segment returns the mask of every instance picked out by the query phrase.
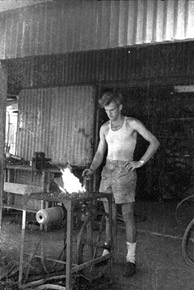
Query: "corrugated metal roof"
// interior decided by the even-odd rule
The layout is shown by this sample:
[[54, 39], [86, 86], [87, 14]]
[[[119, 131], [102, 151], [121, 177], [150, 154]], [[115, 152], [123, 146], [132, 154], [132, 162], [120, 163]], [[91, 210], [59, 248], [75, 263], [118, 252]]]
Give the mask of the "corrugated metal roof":
[[0, 12], [4, 11], [11, 10], [23, 7], [25, 6], [36, 5], [43, 2], [54, 1], [52, 0], [1, 0], [0, 3]]
[[170, 41], [170, 42], [183, 40], [194, 39], [194, 1], [182, 0], [122, 0], [118, 1], [74, 0], [57, 0], [52, 2], [48, 2], [37, 5], [0, 13], [0, 31], [1, 35], [0, 44], [0, 58], [3, 59], [35, 55], [56, 54], [77, 51], [112, 48], [142, 44], [154, 43]]

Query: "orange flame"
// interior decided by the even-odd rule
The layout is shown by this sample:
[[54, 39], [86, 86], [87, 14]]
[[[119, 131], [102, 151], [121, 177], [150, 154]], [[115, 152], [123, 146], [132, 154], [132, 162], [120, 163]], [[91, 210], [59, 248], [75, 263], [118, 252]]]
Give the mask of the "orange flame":
[[81, 182], [79, 180], [71, 171], [69, 167], [65, 167], [67, 168], [61, 169], [62, 174], [63, 186], [64, 187], [59, 186], [59, 187], [62, 192], [66, 193], [68, 192], [69, 194], [76, 193], [82, 193], [86, 192], [86, 190], [85, 186], [82, 186]]

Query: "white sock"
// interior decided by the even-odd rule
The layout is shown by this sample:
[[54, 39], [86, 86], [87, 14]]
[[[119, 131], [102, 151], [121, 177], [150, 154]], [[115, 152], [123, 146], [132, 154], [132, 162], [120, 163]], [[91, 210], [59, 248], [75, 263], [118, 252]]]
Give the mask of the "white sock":
[[136, 243], [132, 243], [126, 242], [127, 244], [127, 252], [126, 261], [128, 262], [135, 263], [136, 260], [135, 259]]
[[[104, 256], [110, 253], [107, 249], [104, 249], [102, 255], [103, 256]], [[109, 244], [105, 242], [104, 244], [107, 245]]]

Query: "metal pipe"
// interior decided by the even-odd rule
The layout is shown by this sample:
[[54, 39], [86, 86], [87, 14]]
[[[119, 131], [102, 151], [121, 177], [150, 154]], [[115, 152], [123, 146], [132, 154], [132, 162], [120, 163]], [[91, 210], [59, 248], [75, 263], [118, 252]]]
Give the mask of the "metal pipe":
[[44, 225], [51, 222], [59, 222], [63, 220], [64, 216], [64, 212], [63, 208], [58, 206], [59, 207], [53, 207], [45, 209], [43, 209], [39, 210], [36, 214], [36, 220], [39, 224]]

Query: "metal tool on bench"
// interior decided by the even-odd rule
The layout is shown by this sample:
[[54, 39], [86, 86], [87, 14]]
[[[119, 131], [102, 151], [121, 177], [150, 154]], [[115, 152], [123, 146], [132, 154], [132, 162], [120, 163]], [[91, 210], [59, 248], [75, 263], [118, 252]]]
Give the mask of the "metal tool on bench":
[[32, 169], [35, 170], [41, 170], [47, 167], [48, 163], [48, 161], [52, 160], [49, 158], [45, 158], [45, 153], [43, 152], [34, 152], [34, 155], [32, 159]]

